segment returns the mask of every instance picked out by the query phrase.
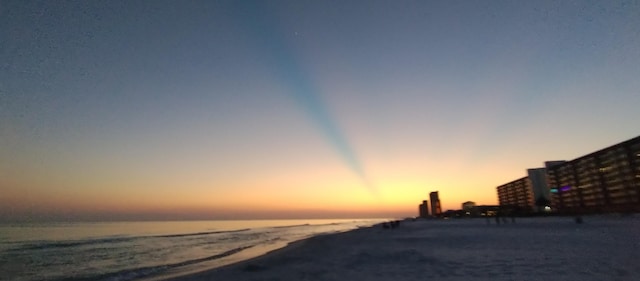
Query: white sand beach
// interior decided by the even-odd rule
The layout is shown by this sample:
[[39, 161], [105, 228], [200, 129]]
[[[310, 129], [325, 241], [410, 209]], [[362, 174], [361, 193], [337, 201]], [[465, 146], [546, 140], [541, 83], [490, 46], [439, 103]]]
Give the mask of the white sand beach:
[[286, 247], [256, 258], [216, 269], [171, 279], [173, 281], [224, 280], [640, 280], [640, 219], [639, 215], [631, 216], [606, 215], [585, 217], [583, 224], [576, 224], [571, 217], [518, 218], [515, 223], [510, 222], [496, 225], [494, 220], [476, 219], [403, 221], [397, 229], [384, 229], [379, 226], [337, 234], [319, 236], [293, 243]]

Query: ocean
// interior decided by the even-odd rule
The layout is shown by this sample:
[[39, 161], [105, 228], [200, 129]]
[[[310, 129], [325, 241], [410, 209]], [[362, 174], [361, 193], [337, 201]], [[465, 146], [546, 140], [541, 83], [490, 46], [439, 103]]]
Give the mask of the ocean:
[[254, 257], [284, 246], [291, 242], [316, 235], [346, 231], [379, 223], [384, 219], [343, 219], [339, 220], [270, 220], [137, 222], [59, 223], [8, 225], [0, 226], [0, 280], [24, 281], [47, 280], [61, 281], [98, 280], [118, 281], [159, 279], [217, 267]]

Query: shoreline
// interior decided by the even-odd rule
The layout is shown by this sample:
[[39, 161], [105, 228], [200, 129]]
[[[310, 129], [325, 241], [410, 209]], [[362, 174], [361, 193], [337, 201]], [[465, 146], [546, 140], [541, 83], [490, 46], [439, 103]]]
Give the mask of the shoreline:
[[161, 281], [193, 281], [208, 280], [212, 278], [211, 276], [217, 274], [223, 273], [226, 271], [232, 271], [255, 272], [263, 270], [263, 266], [259, 263], [280, 258], [312, 243], [317, 239], [328, 236], [339, 236], [376, 227], [380, 227], [381, 223], [368, 227], [362, 227], [346, 231], [331, 233], [325, 233], [316, 235], [287, 243], [285, 245], [250, 258], [241, 260], [217, 267], [201, 270], [194, 270], [194, 271], [181, 274], [179, 273], [164, 277], [158, 276], [148, 280]]
[[189, 274], [164, 278], [158, 280], [171, 281], [231, 280], [347, 280], [351, 279], [374, 280], [423, 280], [427, 279], [448, 280], [541, 280], [640, 280], [640, 270], [634, 261], [640, 260], [640, 217], [585, 217], [584, 223], [576, 224], [570, 217], [549, 217], [545, 218], [519, 218], [516, 222], [497, 225], [487, 223], [485, 219], [435, 220], [402, 221], [397, 229], [383, 229], [380, 224], [344, 232], [318, 235], [290, 243], [286, 246], [259, 256], [220, 267]]

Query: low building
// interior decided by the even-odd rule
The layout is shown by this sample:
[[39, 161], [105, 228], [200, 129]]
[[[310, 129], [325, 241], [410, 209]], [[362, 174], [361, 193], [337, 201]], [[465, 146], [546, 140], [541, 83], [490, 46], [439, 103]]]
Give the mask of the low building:
[[468, 201], [463, 203], [462, 202], [462, 207], [461, 209], [466, 212], [471, 212], [476, 205], [476, 203], [472, 201]]
[[484, 217], [493, 216], [497, 215], [500, 209], [500, 206], [494, 205], [479, 205], [481, 206], [476, 206], [473, 208], [474, 210], [473, 212], [480, 216]]

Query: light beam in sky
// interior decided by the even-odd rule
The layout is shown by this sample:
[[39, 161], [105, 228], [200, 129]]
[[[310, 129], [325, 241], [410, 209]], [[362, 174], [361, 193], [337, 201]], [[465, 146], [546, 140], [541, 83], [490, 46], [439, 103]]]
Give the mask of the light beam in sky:
[[376, 187], [371, 181], [367, 175], [359, 158], [337, 123], [332, 117], [322, 99], [321, 95], [300, 66], [287, 45], [281, 32], [277, 31], [278, 26], [274, 18], [269, 16], [270, 11], [265, 2], [261, 1], [238, 1], [236, 8], [248, 31], [255, 39], [257, 44], [265, 51], [276, 76], [290, 89], [289, 93], [298, 106], [303, 110], [345, 163], [360, 179], [371, 194], [377, 196], [378, 192]]

